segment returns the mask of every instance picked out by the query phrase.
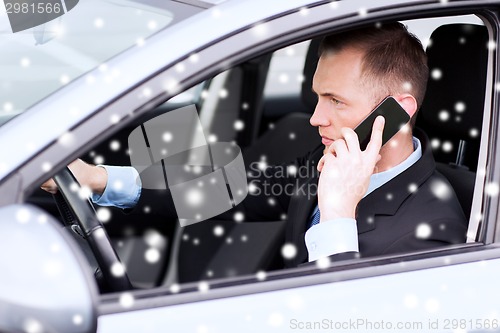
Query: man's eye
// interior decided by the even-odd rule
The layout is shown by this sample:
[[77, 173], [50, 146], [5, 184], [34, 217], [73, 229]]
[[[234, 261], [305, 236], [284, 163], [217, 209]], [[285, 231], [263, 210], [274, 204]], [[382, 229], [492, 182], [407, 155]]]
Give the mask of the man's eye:
[[342, 102], [334, 98], [331, 98], [331, 102], [336, 105], [340, 105]]

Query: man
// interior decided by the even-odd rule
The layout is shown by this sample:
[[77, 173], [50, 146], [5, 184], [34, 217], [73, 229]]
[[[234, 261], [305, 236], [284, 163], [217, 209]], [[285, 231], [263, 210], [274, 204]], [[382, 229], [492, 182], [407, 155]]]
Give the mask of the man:
[[[329, 255], [332, 260], [364, 256], [370, 256], [426, 249], [443, 245], [464, 242], [467, 224], [459, 203], [451, 187], [444, 177], [437, 173], [427, 138], [421, 133], [413, 133], [412, 126], [424, 96], [428, 72], [425, 53], [419, 41], [398, 22], [341, 33], [324, 38], [320, 48], [320, 58], [314, 75], [312, 88], [319, 98], [310, 123], [318, 128], [323, 146], [294, 162], [296, 168], [315, 165], [320, 173], [319, 180], [314, 176], [298, 180], [296, 195], [281, 195], [276, 198], [278, 205], [272, 209], [265, 198], [249, 195], [243, 204], [247, 221], [257, 218], [274, 218], [280, 207], [287, 209], [288, 221], [285, 233], [285, 242], [295, 245], [298, 254], [285, 260], [287, 266], [295, 266], [307, 260], [312, 261]], [[113, 179], [126, 179], [133, 185], [136, 173], [130, 168], [94, 167], [77, 160], [70, 166], [82, 184], [89, 186], [97, 195], [94, 199], [99, 203], [110, 203], [123, 208], [147, 205], [154, 211], [162, 211], [170, 200], [167, 191], [141, 190], [133, 186], [121, 186], [131, 193], [112, 189]], [[393, 96], [412, 118], [411, 122], [382, 147], [383, 117], [378, 117], [374, 123], [370, 142], [365, 150], [361, 151], [357, 136], [353, 130], [386, 96]], [[283, 186], [296, 182], [296, 177], [273, 177], [273, 167], [259, 175], [260, 180]], [[318, 196], [298, 191], [308, 184], [318, 184]], [[42, 187], [54, 192], [53, 183], [47, 182]]]

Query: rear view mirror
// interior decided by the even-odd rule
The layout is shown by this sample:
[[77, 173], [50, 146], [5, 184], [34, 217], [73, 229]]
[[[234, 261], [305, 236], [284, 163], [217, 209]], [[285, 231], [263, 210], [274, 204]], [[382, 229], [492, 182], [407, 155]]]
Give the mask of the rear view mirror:
[[61, 228], [52, 216], [31, 205], [11, 205], [0, 209], [0, 234], [2, 238], [0, 245], [0, 323], [0, 332], [62, 332], [66, 333], [79, 332], [96, 332], [97, 322], [96, 306], [97, 288], [83, 256], [78, 250], [75, 241], [62, 232]]

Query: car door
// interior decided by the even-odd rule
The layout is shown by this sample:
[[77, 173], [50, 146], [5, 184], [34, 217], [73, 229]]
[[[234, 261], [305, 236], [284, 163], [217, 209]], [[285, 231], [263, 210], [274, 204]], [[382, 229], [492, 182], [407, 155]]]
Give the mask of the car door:
[[[235, 276], [182, 284], [168, 284], [148, 290], [138, 290], [104, 295], [100, 297], [98, 332], [156, 332], [170, 329], [177, 332], [290, 331], [352, 330], [369, 331], [379, 330], [444, 331], [498, 329], [499, 309], [493, 295], [500, 291], [496, 279], [500, 263], [496, 229], [498, 175], [495, 169], [497, 111], [498, 104], [495, 87], [498, 33], [497, 4], [490, 1], [437, 2], [421, 1], [381, 1], [376, 4], [363, 1], [302, 3], [270, 5], [269, 16], [258, 14], [265, 2], [249, 1], [225, 4], [181, 26], [175, 37], [165, 32], [152, 39], [152, 47], [140, 52], [138, 57], [144, 60], [162, 48], [157, 43], [163, 42], [170, 47], [200, 29], [206, 29], [216, 22], [214, 30], [205, 37], [179, 47], [179, 54], [167, 56], [156, 69], [151, 64], [149, 75], [113, 95], [112, 99], [94, 102], [100, 106], [70, 130], [80, 140], [68, 150], [54, 143], [19, 169], [18, 173], [25, 181], [22, 192], [28, 193], [51, 172], [40, 173], [39, 164], [50, 157], [60, 167], [92, 146], [175, 95], [229, 68], [266, 53], [325, 34], [387, 20], [407, 20], [458, 15], [477, 15], [488, 28], [489, 41], [483, 123], [471, 215], [472, 242], [433, 250], [331, 263], [321, 261], [314, 265], [272, 272], [259, 271], [252, 275]], [[249, 13], [243, 26], [234, 23], [235, 15], [242, 12]], [[220, 27], [226, 18], [234, 31], [225, 31]]]

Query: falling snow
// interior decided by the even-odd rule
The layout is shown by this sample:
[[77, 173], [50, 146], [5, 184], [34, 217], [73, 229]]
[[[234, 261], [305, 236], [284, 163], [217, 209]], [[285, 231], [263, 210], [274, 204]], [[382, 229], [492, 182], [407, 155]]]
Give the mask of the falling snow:
[[297, 252], [297, 249], [295, 245], [290, 243], [288, 243], [282, 246], [281, 252], [282, 256], [286, 259], [292, 259], [296, 256]]
[[260, 271], [256, 273], [256, 278], [260, 281], [262, 281], [266, 279], [267, 277], [267, 275], [265, 271]]
[[45, 331], [41, 323], [37, 320], [32, 318], [29, 318], [25, 320], [23, 324], [23, 328], [26, 333], [42, 333]]
[[218, 225], [214, 227], [213, 232], [215, 236], [219, 237], [223, 235], [224, 233], [224, 228], [222, 226]]
[[242, 222], [244, 219], [244, 214], [241, 212], [236, 212], [233, 217], [236, 222]]
[[447, 184], [441, 181], [434, 181], [430, 186], [432, 193], [438, 198], [442, 200], [446, 200], [450, 198], [452, 194], [451, 190]]
[[198, 290], [203, 293], [207, 292], [209, 290], [210, 286], [208, 282], [204, 281], [200, 281], [198, 284]]
[[154, 248], [150, 248], [148, 249], [147, 249], [144, 256], [145, 256], [146, 263], [147, 262], [151, 264], [157, 263], [160, 260], [161, 256], [161, 255], [158, 249]]
[[427, 239], [431, 236], [432, 232], [432, 229], [430, 225], [426, 223], [420, 223], [417, 227], [415, 231], [415, 234], [417, 238], [422, 239]]
[[111, 267], [111, 271], [112, 275], [116, 277], [120, 277], [124, 275], [125, 274], [125, 270], [124, 266], [120, 263], [119, 262], [115, 262]]
[[104, 223], [108, 222], [111, 218], [111, 213], [110, 209], [103, 207], [101, 207], [97, 209], [96, 212], [97, 217], [100, 222]]
[[494, 197], [498, 196], [499, 192], [500, 192], [500, 188], [498, 184], [499, 183], [489, 182], [485, 187], [485, 193], [489, 196]]
[[442, 74], [443, 75], [441, 70], [436, 68], [431, 71], [431, 77], [435, 80], [440, 80], [442, 78]]
[[132, 307], [135, 301], [134, 297], [131, 293], [127, 292], [120, 294], [119, 302], [120, 304], [123, 308], [128, 308]]
[[241, 120], [237, 120], [234, 122], [234, 126], [233, 126], [236, 131], [240, 131], [243, 130], [245, 125], [243, 121]]

